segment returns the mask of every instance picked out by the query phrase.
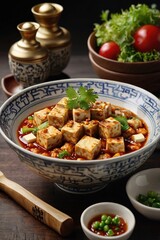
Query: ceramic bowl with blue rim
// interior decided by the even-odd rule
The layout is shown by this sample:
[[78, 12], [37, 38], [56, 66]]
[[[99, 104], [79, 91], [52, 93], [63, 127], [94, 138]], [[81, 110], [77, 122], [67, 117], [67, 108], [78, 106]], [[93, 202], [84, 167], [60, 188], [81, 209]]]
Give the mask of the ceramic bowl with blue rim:
[[[66, 191], [74, 193], [87, 193], [99, 191], [110, 183], [127, 175], [133, 172], [146, 162], [146, 161], [153, 153], [160, 139], [160, 102], [158, 98], [149, 92], [133, 85], [121, 82], [96, 78], [74, 78], [41, 83], [24, 89], [19, 93], [15, 94], [4, 102], [0, 109], [0, 132], [3, 138], [16, 153], [21, 161], [29, 166], [35, 172], [51, 180], [60, 188]], [[89, 89], [93, 89], [98, 95], [100, 100], [111, 102], [113, 104], [129, 109], [146, 122], [149, 131], [149, 135], [146, 144], [140, 149], [131, 153], [109, 159], [85, 160], [81, 161], [53, 158], [37, 154], [29, 151], [20, 146], [17, 136], [17, 129], [22, 120], [26, 118], [31, 113], [42, 108], [55, 104], [62, 98], [66, 96], [66, 90], [70, 85], [77, 91], [81, 85]]]

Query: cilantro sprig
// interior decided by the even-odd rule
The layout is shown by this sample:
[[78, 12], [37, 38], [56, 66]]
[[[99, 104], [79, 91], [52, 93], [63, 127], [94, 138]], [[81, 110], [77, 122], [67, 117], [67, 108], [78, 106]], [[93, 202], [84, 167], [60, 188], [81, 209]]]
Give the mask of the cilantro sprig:
[[68, 107], [71, 111], [73, 109], [80, 108], [86, 110], [87, 110], [91, 107], [92, 103], [94, 103], [98, 97], [98, 95], [93, 92], [93, 89], [88, 89], [88, 91], [85, 87], [81, 86], [77, 91], [72, 87], [68, 87], [66, 91], [66, 92], [68, 99]]

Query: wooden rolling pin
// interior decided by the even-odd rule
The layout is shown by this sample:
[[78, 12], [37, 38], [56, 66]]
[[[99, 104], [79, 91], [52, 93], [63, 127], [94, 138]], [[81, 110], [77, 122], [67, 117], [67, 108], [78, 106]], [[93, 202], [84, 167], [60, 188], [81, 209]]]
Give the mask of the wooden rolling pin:
[[69, 216], [46, 203], [28, 191], [18, 184], [6, 178], [2, 172], [0, 170], [0, 189], [4, 191], [6, 193], [18, 203], [37, 219], [50, 227], [63, 236], [67, 236], [72, 232], [73, 228], [73, 219]]

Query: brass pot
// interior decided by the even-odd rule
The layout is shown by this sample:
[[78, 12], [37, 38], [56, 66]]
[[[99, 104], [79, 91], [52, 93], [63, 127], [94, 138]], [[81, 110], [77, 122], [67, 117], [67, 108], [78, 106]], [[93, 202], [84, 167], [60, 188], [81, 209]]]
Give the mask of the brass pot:
[[60, 19], [63, 8], [61, 5], [54, 3], [43, 3], [33, 6], [31, 10], [35, 18], [35, 19], [40, 25], [36, 35], [36, 39], [41, 43], [41, 45], [47, 48], [49, 52], [50, 58], [50, 76], [54, 76], [60, 74], [67, 65], [69, 61], [70, 57], [71, 45], [71, 36], [69, 31], [63, 27], [60, 27], [58, 24], [59, 19]]
[[39, 27], [39, 24], [34, 22], [25, 22], [17, 25], [17, 29], [18, 29], [20, 33], [22, 38], [17, 42], [12, 45], [9, 50], [8, 56], [10, 69], [16, 81], [20, 83], [24, 88], [29, 86], [43, 82], [49, 77], [50, 68], [49, 55], [47, 49], [41, 46], [39, 42], [36, 39], [36, 34]]

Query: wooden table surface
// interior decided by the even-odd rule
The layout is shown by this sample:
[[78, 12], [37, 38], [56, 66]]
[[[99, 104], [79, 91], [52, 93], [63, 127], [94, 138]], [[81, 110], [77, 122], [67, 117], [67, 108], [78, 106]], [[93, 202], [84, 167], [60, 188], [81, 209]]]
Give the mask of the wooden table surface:
[[[136, 219], [136, 223], [135, 230], [129, 240], [160, 240], [160, 221], [153, 221], [146, 218], [139, 214], [132, 206], [126, 194], [125, 188], [127, 180], [131, 176], [127, 176], [110, 184], [104, 189], [98, 192], [90, 194], [79, 195], [67, 193], [57, 188], [54, 183], [38, 175], [30, 170], [25, 164], [20, 162], [19, 158], [1, 137], [0, 140], [0, 170], [4, 173], [6, 177], [16, 182], [44, 201], [69, 215], [73, 218], [75, 225], [74, 231], [69, 237], [63, 238], [53, 230], [37, 220], [26, 211], [3, 192], [0, 190], [0, 240], [64, 240], [62, 239], [70, 240], [85, 240], [87, 239], [83, 233], [80, 224], [80, 216], [83, 210], [91, 204], [102, 201], [113, 201], [125, 205], [133, 211]], [[88, 58], [88, 54], [84, 55], [72, 55], [67, 67], [64, 71], [63, 77], [67, 76], [71, 78], [80, 77], [97, 77], [94, 73], [92, 69]], [[145, 164], [138, 169], [138, 171], [149, 168], [160, 167], [160, 151], [156, 150], [151, 157], [147, 160]], [[10, 73], [7, 56], [7, 52], [2, 52], [0, 58], [0, 78]], [[0, 87], [0, 106], [7, 98]]]

